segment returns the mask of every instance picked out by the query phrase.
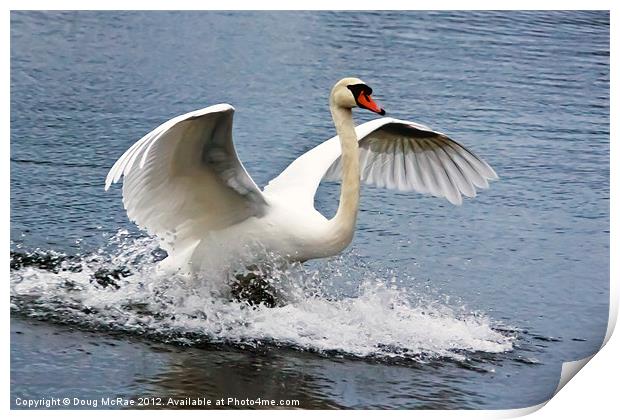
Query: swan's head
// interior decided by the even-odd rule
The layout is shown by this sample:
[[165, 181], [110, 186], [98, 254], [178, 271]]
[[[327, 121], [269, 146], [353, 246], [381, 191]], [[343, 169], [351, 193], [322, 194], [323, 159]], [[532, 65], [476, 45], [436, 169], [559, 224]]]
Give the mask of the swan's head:
[[366, 109], [381, 115], [385, 115], [384, 109], [379, 106], [371, 97], [372, 89], [361, 80], [357, 78], [344, 78], [335, 84], [331, 92], [330, 99], [331, 104], [339, 107], [352, 109], [350, 108], [358, 107]]

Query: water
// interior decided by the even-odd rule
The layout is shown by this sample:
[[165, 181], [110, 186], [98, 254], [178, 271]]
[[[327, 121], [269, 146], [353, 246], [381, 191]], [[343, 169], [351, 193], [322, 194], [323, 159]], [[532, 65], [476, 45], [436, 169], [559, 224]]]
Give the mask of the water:
[[[609, 295], [609, 18], [608, 12], [517, 12], [219, 13], [14, 12], [11, 16], [11, 250], [11, 398], [15, 398], [184, 396], [296, 399], [306, 408], [515, 408], [536, 404], [550, 397], [557, 384], [562, 362], [587, 357], [599, 348], [606, 329]], [[296, 157], [334, 134], [326, 101], [333, 82], [350, 74], [365, 79], [390, 116], [418, 121], [449, 134], [489, 161], [501, 179], [459, 208], [437, 198], [364, 187], [355, 242], [343, 255], [277, 273], [277, 280], [287, 294], [287, 304], [278, 308], [257, 308], [208, 296], [177, 278], [158, 279], [151, 269], [162, 253], [127, 220], [118, 187], [104, 194], [103, 181], [110, 166], [134, 141], [168, 118], [215, 103], [228, 102], [236, 107], [234, 134], [239, 156], [258, 185], [263, 186]], [[338, 184], [321, 185], [316, 206], [328, 216], [337, 206]], [[112, 284], [96, 281], [95, 274], [117, 269], [135, 273]], [[42, 259], [17, 266], [18, 259], [38, 254]], [[368, 113], [356, 113], [359, 123], [374, 117]], [[54, 268], [50, 258], [70, 258]]]

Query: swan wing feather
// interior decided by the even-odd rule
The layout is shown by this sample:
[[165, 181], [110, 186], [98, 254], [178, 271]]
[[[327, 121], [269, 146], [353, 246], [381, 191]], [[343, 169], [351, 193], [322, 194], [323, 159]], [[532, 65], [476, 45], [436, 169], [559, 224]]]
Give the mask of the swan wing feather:
[[219, 104], [182, 115], [172, 119], [156, 128], [134, 144], [120, 157], [110, 170], [106, 179], [105, 190], [123, 177], [123, 202], [129, 218], [150, 233], [164, 238], [169, 235], [192, 239], [192, 233], [220, 229], [240, 222], [252, 216], [259, 217], [264, 213], [267, 204], [262, 194], [239, 160], [232, 139], [232, 124], [234, 108], [227, 104]]
[[[473, 197], [476, 193], [476, 188], [487, 188], [489, 180], [498, 179], [495, 171], [482, 159], [468, 149], [444, 134], [417, 123], [389, 118], [381, 118], [357, 126], [356, 130], [360, 151], [360, 175], [363, 183], [400, 191], [414, 191], [445, 198], [454, 205], [462, 204], [462, 196]], [[266, 187], [265, 191], [271, 193], [294, 194], [305, 205], [313, 205], [314, 196], [321, 180], [337, 181], [341, 179], [342, 167], [339, 137], [335, 136], [299, 157]]]

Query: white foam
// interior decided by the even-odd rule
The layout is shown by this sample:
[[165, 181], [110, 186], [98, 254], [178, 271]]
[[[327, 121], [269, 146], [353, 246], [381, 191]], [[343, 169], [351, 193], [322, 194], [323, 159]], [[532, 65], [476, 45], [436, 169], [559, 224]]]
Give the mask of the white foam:
[[[493, 329], [493, 322], [487, 316], [452, 307], [434, 296], [416, 291], [410, 279], [398, 282], [399, 274], [379, 273], [365, 269], [353, 276], [347, 258], [336, 259], [327, 264], [316, 264], [316, 269], [295, 266], [274, 275], [274, 281], [286, 297], [286, 303], [279, 307], [252, 306], [215, 295], [181, 277], [155, 275], [151, 253], [157, 245], [149, 239], [129, 240], [123, 231], [115, 239], [120, 252], [109, 253], [105, 249], [82, 260], [83, 272], [62, 271], [57, 274], [29, 266], [11, 272], [11, 296], [14, 310], [37, 316], [52, 316], [59, 320], [143, 334], [155, 334], [177, 341], [190, 340], [255, 344], [265, 342], [321, 352], [337, 352], [363, 357], [402, 357], [420, 359], [443, 357], [463, 359], [466, 352], [504, 352], [512, 350], [513, 337]], [[120, 281], [121, 288], [103, 287], [91, 281], [92, 272], [102, 266], [127, 266], [134, 274]], [[344, 277], [358, 278], [357, 283]]]

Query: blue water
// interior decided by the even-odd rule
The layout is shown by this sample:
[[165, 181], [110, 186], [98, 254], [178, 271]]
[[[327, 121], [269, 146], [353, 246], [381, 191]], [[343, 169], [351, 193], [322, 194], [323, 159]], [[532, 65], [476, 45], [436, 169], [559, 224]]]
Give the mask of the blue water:
[[[326, 103], [330, 87], [343, 76], [358, 76], [374, 88], [374, 96], [392, 117], [413, 120], [440, 130], [466, 145], [492, 165], [501, 179], [459, 208], [435, 197], [364, 187], [357, 232], [351, 247], [342, 257], [309, 263], [299, 275], [327, 279], [323, 292], [360, 290], [356, 301], [321, 300], [322, 312], [332, 310], [351, 324], [325, 324], [329, 334], [348, 337], [355, 319], [362, 319], [369, 343], [358, 337], [320, 347], [309, 329], [315, 314], [301, 303], [286, 308], [291, 324], [278, 325], [281, 316], [264, 308], [258, 321], [251, 312], [229, 312], [258, 327], [248, 336], [219, 344], [209, 317], [173, 326], [204, 337], [186, 345], [165, 335], [177, 308], [167, 305], [158, 316], [144, 318], [107, 289], [88, 288], [89, 279], [78, 273], [54, 273], [37, 266], [12, 270], [11, 394], [14, 398], [191, 395], [297, 398], [305, 408], [520, 408], [549, 399], [557, 385], [562, 362], [583, 358], [598, 350], [606, 331], [609, 296], [609, 12], [262, 12], [12, 12], [11, 17], [11, 250], [20, 253], [58, 253], [110, 262], [129, 248], [132, 257], [143, 247], [141, 232], [126, 219], [118, 186], [105, 194], [102, 183], [109, 168], [132, 143], [168, 118], [222, 101], [236, 106], [234, 134], [238, 155], [258, 185], [263, 186], [296, 157], [335, 134]], [[389, 312], [376, 297], [392, 296], [385, 289], [397, 282], [398, 298], [411, 299], [403, 308], [421, 316], [417, 324]], [[373, 354], [381, 330], [389, 327], [408, 351], [402, 359], [386, 351]], [[338, 184], [321, 185], [316, 206], [330, 216], [337, 206]], [[151, 295], [130, 288], [147, 280], [128, 277], [126, 289], [148, 304]], [[359, 303], [367, 304], [385, 324], [372, 327]], [[442, 325], [454, 325], [456, 335], [436, 344]], [[283, 340], [292, 324], [301, 332], [297, 337]], [[70, 282], [83, 288], [78, 296], [63, 286]], [[356, 113], [358, 123], [374, 118], [370, 113]], [[99, 315], [89, 317], [82, 307], [96, 307]], [[375, 292], [362, 288], [370, 281], [379, 285]], [[478, 336], [463, 325], [479, 326]]]

